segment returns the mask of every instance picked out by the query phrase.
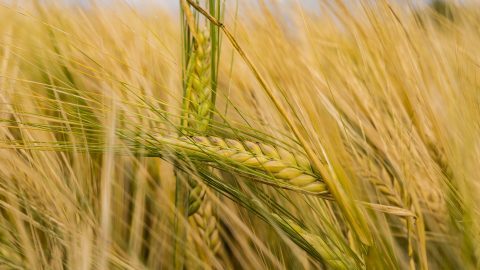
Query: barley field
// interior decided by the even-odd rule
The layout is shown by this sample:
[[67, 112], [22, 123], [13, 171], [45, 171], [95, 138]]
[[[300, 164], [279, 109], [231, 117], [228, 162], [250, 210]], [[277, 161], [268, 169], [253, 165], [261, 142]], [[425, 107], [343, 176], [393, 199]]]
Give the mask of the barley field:
[[480, 269], [480, 2], [474, 1], [319, 0], [315, 1], [236, 0], [108, 1], [21, 0], [0, 2], [0, 269], [438, 269]]

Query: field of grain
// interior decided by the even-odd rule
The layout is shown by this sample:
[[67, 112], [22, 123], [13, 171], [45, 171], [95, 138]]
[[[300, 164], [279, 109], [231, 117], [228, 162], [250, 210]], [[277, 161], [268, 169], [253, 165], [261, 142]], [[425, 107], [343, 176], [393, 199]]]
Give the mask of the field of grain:
[[98, 1], [28, 0], [0, 2], [0, 269], [466, 269], [480, 269], [480, 6], [477, 1], [443, 1], [335, 0], [303, 1], [167, 0], [131, 4], [127, 1]]

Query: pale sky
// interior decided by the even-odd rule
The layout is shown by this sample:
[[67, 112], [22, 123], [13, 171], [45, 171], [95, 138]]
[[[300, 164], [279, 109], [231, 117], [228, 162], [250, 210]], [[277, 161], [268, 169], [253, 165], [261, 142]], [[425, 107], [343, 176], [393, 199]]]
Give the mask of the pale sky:
[[[153, 4], [157, 6], [160, 6], [177, 14], [179, 7], [179, 0], [38, 0], [36, 1], [55, 2], [67, 2], [67, 3], [84, 5], [90, 2], [102, 3], [105, 5], [115, 5], [115, 3], [127, 3], [133, 6], [136, 6], [140, 8], [146, 4]], [[282, 5], [285, 4], [285, 5], [293, 3], [300, 4], [307, 10], [314, 12], [319, 10], [319, 3], [332, 0], [263, 0], [267, 3], [274, 3]], [[251, 6], [256, 4], [260, 0], [224, 0], [228, 5], [233, 5], [237, 2], [241, 5], [246, 5]], [[420, 6], [433, 0], [390, 0], [402, 4], [411, 4]], [[33, 0], [0, 0], [0, 3], [22, 3], [22, 2], [26, 3]], [[361, 0], [342, 0], [346, 3], [357, 3]], [[464, 0], [453, 0], [457, 2], [464, 2]]]

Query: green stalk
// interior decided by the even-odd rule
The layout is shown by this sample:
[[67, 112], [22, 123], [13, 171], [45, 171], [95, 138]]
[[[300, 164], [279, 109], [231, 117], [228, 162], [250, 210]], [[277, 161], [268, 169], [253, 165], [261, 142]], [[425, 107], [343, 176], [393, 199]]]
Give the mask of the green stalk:
[[[180, 177], [181, 172], [176, 171], [175, 203], [174, 224], [174, 230], [173, 241], [174, 245], [173, 252], [173, 268], [176, 270], [183, 270], [185, 262], [185, 247], [187, 232], [186, 224], [184, 224], [188, 217], [188, 202], [189, 184]], [[190, 95], [186, 86], [186, 75], [189, 71], [185, 68], [188, 67], [188, 56], [191, 50], [191, 34], [186, 21], [185, 11], [180, 7], [181, 28], [183, 35], [182, 46], [183, 50], [182, 57], [182, 80], [183, 95], [186, 96]], [[183, 127], [185, 127], [188, 115], [187, 115], [189, 103], [184, 99], [181, 114], [181, 127], [180, 132], [183, 132]], [[180, 6], [182, 6], [182, 0], [180, 0]]]

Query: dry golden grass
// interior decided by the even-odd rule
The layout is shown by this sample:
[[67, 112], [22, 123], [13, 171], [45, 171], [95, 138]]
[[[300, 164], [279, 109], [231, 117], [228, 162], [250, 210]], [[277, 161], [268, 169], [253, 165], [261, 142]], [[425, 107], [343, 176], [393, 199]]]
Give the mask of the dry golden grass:
[[[0, 269], [173, 269], [178, 244], [185, 252], [186, 268], [243, 269], [417, 269], [479, 269], [480, 233], [478, 170], [480, 166], [480, 34], [480, 7], [474, 3], [451, 4], [446, 12], [440, 7], [401, 5], [393, 1], [359, 1], [348, 4], [338, 1], [320, 1], [321, 14], [302, 8], [296, 0], [288, 4], [227, 2], [222, 22], [237, 43], [233, 43], [223, 32], [215, 106], [206, 135], [230, 140], [227, 146], [245, 149], [219, 156], [204, 140], [178, 139], [177, 134], [192, 135], [196, 121], [183, 131], [179, 128], [182, 118], [182, 35], [178, 16], [152, 5], [138, 11], [121, 2], [109, 8], [99, 5], [81, 9], [54, 1], [0, 5], [0, 47]], [[212, 206], [202, 210], [209, 212], [215, 207], [220, 252], [196, 233], [183, 238], [175, 229], [176, 220], [191, 231], [187, 217], [176, 212], [175, 196], [180, 174], [204, 184]], [[328, 191], [328, 195], [285, 190], [286, 174], [279, 174], [285, 163], [244, 165], [254, 151], [246, 151], [247, 142], [303, 154], [309, 165], [306, 173]]]

